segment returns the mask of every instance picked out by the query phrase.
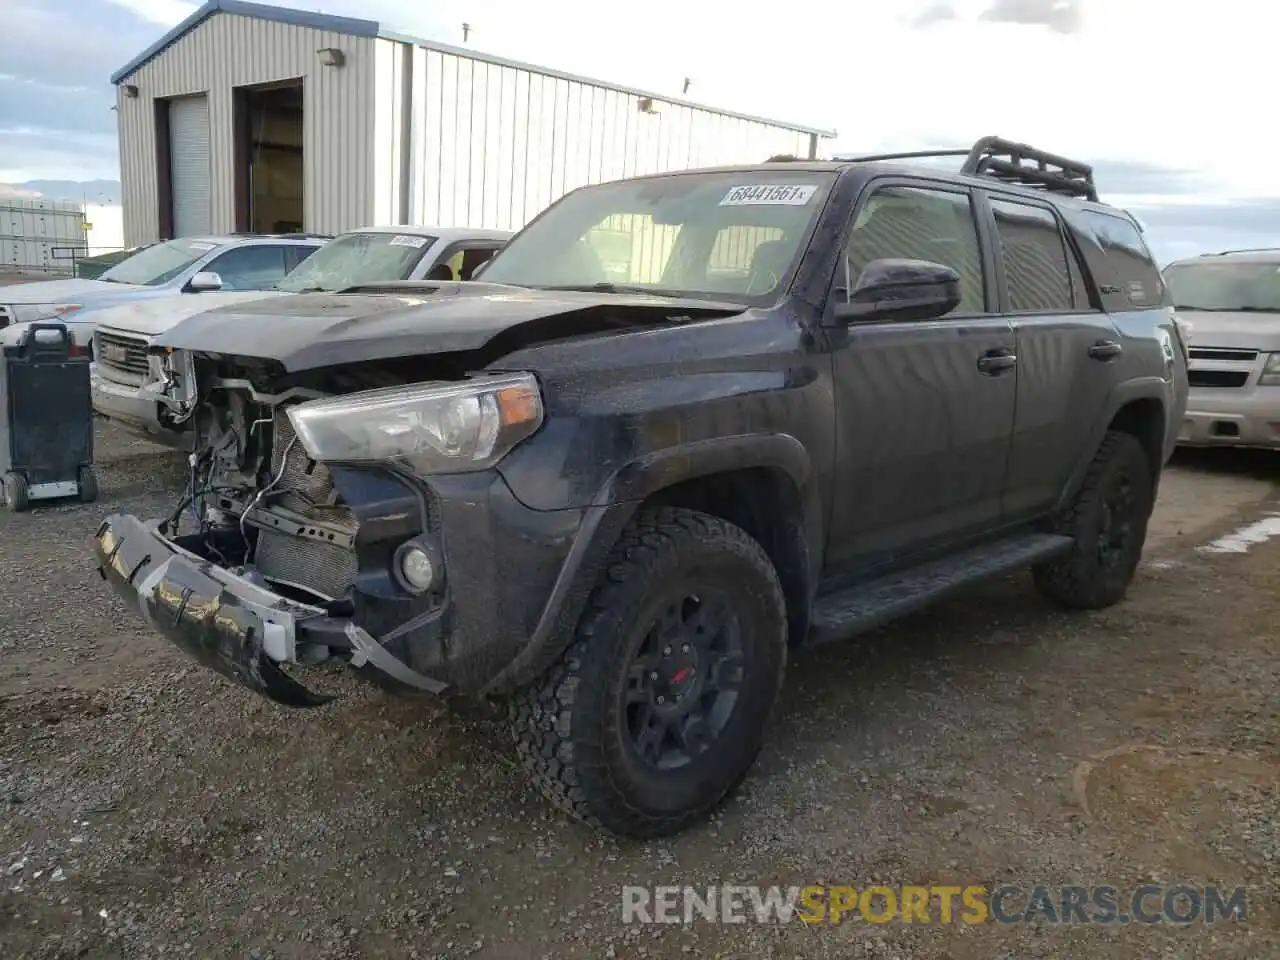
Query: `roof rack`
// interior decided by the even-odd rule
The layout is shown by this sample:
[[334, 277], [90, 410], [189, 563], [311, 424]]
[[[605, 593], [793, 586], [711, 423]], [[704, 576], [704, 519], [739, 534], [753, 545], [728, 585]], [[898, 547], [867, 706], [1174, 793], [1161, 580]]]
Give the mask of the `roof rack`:
[[988, 136], [979, 140], [969, 149], [930, 150], [859, 156], [836, 156], [837, 160], [849, 162], [867, 162], [944, 157], [966, 157], [959, 173], [972, 176], [985, 176], [1026, 187], [1097, 202], [1098, 198], [1091, 166], [1020, 143], [993, 136]]

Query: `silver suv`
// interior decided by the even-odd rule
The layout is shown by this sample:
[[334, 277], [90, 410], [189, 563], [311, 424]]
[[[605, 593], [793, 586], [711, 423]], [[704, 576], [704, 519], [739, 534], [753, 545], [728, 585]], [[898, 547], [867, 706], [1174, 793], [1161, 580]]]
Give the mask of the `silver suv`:
[[144, 248], [114, 266], [95, 279], [72, 278], [14, 285], [0, 290], [0, 328], [5, 328], [4, 339], [20, 334], [20, 324], [55, 318], [69, 326], [77, 346], [88, 348], [92, 341], [96, 313], [101, 309], [166, 296], [221, 290], [249, 291], [270, 289], [331, 238], [312, 234], [269, 235], [244, 234], [189, 237], [164, 241]]
[[1178, 440], [1183, 446], [1230, 446], [1280, 448], [1280, 249], [1250, 249], [1209, 254], [1170, 263], [1163, 272], [1188, 340], [1190, 397]]

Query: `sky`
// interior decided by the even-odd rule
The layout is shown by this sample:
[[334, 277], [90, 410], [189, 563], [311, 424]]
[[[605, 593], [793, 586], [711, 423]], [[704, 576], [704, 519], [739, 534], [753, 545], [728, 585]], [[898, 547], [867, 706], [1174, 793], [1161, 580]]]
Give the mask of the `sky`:
[[[464, 21], [471, 25], [468, 47], [677, 97], [688, 77], [690, 100], [839, 131], [828, 153], [967, 146], [982, 135], [997, 134], [1092, 163], [1103, 199], [1127, 207], [1142, 220], [1161, 260], [1227, 247], [1280, 245], [1280, 170], [1269, 160], [1280, 147], [1280, 126], [1265, 120], [1251, 92], [1270, 90], [1280, 5], [1251, 0], [798, 0], [759, 8], [720, 0], [647, 0], [623, 6], [581, 0], [277, 0], [278, 4], [381, 21], [385, 28], [462, 46]], [[112, 73], [198, 5], [180, 0], [0, 0], [0, 136], [0, 182], [118, 177]]]

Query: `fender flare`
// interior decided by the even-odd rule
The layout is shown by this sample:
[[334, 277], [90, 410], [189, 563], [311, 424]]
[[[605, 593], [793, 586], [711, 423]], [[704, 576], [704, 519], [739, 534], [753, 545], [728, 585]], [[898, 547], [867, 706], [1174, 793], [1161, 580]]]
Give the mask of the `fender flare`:
[[1162, 445], [1162, 464], [1164, 459], [1169, 427], [1171, 384], [1159, 377], [1153, 376], [1130, 380], [1116, 386], [1108, 396], [1107, 402], [1095, 420], [1090, 432], [1089, 441], [1077, 461], [1055, 507], [1058, 511], [1068, 505], [1082, 484], [1109, 427], [1123, 408], [1136, 401], [1151, 400], [1160, 404], [1165, 420], [1163, 431], [1165, 441]]
[[484, 695], [507, 692], [533, 680], [551, 666], [573, 640], [574, 629], [610, 552], [642, 502], [655, 492], [681, 482], [723, 472], [761, 467], [783, 469], [799, 491], [811, 557], [816, 537], [821, 547], [822, 516], [819, 493], [811, 482], [812, 462], [807, 450], [795, 437], [778, 432], [726, 437], [675, 445], [638, 457], [615, 471], [600, 487], [584, 514], [582, 524], [554, 583], [532, 635], [520, 654], [484, 687]]
[[660, 449], [633, 460], [616, 471], [601, 487], [593, 500], [593, 506], [602, 506], [623, 501], [641, 501], [660, 489], [703, 476], [743, 469], [770, 467], [782, 469], [802, 492], [807, 487], [812, 473], [812, 463], [808, 452], [798, 439], [786, 433], [758, 433], [694, 441]]

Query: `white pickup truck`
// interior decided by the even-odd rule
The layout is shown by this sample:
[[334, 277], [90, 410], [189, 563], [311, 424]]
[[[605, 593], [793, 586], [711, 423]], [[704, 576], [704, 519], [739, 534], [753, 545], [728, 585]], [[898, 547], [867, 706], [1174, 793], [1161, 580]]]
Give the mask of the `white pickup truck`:
[[361, 284], [405, 280], [469, 280], [476, 269], [500, 249], [512, 233], [503, 231], [421, 226], [369, 227], [339, 235], [312, 254], [272, 289], [264, 291], [211, 291], [197, 297], [176, 295], [109, 308], [96, 313], [91, 379], [94, 410], [130, 431], [170, 447], [189, 447], [185, 417], [157, 399], [156, 389], [169, 375], [148, 352], [152, 338], [198, 313], [245, 301], [306, 292], [330, 292]]

